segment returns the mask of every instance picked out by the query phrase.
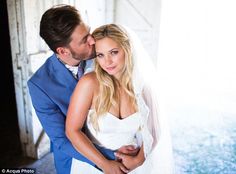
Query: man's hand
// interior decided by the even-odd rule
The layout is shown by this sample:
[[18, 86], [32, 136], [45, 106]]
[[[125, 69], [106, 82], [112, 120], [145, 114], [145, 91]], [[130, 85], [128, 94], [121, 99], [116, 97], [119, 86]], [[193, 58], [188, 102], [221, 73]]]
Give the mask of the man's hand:
[[130, 156], [136, 156], [138, 153], [140, 149], [139, 147], [135, 147], [134, 145], [126, 145], [128, 146], [123, 146], [116, 151], [119, 153], [120, 153]]
[[131, 171], [139, 166], [143, 164], [144, 161], [144, 157], [138, 156], [140, 155], [134, 156], [130, 156], [125, 154], [119, 153], [121, 152], [116, 152], [115, 155], [122, 163], [127, 169]]
[[104, 174], [125, 174], [129, 172], [129, 170], [121, 163], [116, 161], [108, 160], [103, 164], [104, 165], [100, 167], [102, 168]]

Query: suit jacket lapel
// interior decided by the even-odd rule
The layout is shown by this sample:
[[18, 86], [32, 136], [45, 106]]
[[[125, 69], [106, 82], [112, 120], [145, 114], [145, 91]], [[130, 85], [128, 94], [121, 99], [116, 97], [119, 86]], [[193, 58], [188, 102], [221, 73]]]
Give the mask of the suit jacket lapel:
[[52, 62], [53, 66], [53, 72], [54, 76], [57, 80], [58, 81], [62, 84], [67, 85], [65, 86], [72, 87], [74, 90], [74, 88], [78, 81], [73, 76], [71, 72], [67, 69], [63, 63], [59, 61], [59, 60], [56, 56], [55, 54], [54, 54]]

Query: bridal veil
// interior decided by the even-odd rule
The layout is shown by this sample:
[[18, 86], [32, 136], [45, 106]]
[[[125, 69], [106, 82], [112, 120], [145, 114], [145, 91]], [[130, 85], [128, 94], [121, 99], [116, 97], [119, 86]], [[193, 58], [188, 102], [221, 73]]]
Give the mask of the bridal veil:
[[[149, 55], [148, 55], [136, 33], [129, 28], [125, 26], [120, 26], [127, 33], [130, 40], [131, 47], [132, 51], [134, 64], [133, 75], [133, 82], [135, 94], [137, 98], [138, 108], [143, 116], [143, 120], [144, 125], [141, 132], [143, 141], [144, 149], [144, 153], [146, 158], [143, 169], [146, 169], [145, 173], [152, 174], [173, 174], [174, 170], [170, 132], [167, 121], [164, 115], [160, 114], [157, 101], [158, 101], [158, 97], [157, 93], [158, 89], [158, 84], [156, 80], [156, 71], [152, 61]], [[147, 171], [148, 168], [151, 171]]]

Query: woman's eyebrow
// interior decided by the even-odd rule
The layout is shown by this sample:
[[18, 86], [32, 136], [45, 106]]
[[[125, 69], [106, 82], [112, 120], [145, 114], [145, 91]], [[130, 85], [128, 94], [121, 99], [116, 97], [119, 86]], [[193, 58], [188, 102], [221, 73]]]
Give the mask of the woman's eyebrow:
[[113, 48], [110, 50], [108, 51], [111, 52], [115, 50], [116, 51], [120, 48]]

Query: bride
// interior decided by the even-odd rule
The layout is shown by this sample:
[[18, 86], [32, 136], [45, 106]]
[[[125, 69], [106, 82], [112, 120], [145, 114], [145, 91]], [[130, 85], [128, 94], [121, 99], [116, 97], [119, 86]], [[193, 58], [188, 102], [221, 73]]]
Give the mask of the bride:
[[[147, 173], [148, 174], [168, 174], [172, 173], [172, 166], [171, 145], [164, 119], [161, 118], [157, 108], [155, 89], [156, 87], [154, 81], [151, 77], [155, 76], [155, 72], [148, 56], [142, 46], [141, 42], [132, 31], [125, 27], [122, 27], [115, 24], [108, 24], [97, 28], [92, 34], [96, 42], [95, 45], [96, 50], [95, 67], [94, 72], [88, 73], [82, 77], [76, 87], [72, 96], [67, 115], [66, 126], [66, 133], [75, 148], [82, 154], [90, 160], [95, 163], [99, 170], [83, 162], [73, 159], [72, 164], [71, 174], [99, 174], [103, 173], [108, 174], [120, 174], [124, 173], [139, 174]], [[125, 145], [133, 145], [140, 148], [139, 152], [133, 156], [129, 156], [115, 151]], [[95, 148], [95, 144], [114, 151], [117, 158], [116, 160], [108, 160]]]

